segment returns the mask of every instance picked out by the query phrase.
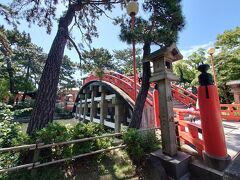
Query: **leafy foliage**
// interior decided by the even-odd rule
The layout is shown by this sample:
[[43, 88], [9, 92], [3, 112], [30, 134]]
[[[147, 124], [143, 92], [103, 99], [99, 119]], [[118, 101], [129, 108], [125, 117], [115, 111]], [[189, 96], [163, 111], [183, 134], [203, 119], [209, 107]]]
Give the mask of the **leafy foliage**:
[[[13, 122], [12, 121], [13, 117], [13, 113], [10, 108], [12, 107], [0, 103], [0, 148], [4, 148], [9, 147], [20, 145], [27, 143], [29, 141], [29, 137], [21, 131], [21, 127], [19, 123]], [[19, 162], [20, 153], [12, 152], [4, 152], [0, 153], [0, 167], [9, 167], [16, 166]]]
[[[223, 34], [217, 36], [217, 39], [215, 43], [215, 46], [217, 50], [214, 56], [214, 65], [216, 76], [221, 103], [231, 103], [233, 99], [230, 93], [230, 88], [226, 84], [227, 82], [240, 79], [240, 58], [239, 60], [240, 54], [240, 27], [233, 28], [235, 29], [225, 31]], [[206, 63], [210, 64], [210, 57], [206, 58], [206, 49], [198, 49], [197, 51], [192, 53], [186, 60], [179, 61], [175, 63], [174, 67], [174, 71], [180, 78], [180, 84], [184, 84], [185, 89], [191, 86], [198, 86], [198, 77], [199, 73], [196, 68], [202, 63]], [[212, 69], [209, 70], [212, 72]]]
[[[133, 73], [133, 60], [132, 49], [128, 48], [127, 49], [119, 50], [114, 50], [113, 53], [114, 60], [116, 64], [116, 71], [121, 72], [123, 74], [128, 75], [132, 75]], [[141, 55], [141, 49], [137, 48], [136, 51], [136, 68], [138, 72], [141, 72], [142, 68], [142, 63], [140, 53]]]
[[219, 87], [221, 99], [223, 103], [230, 103], [232, 100], [232, 96], [230, 96], [230, 89], [226, 84], [227, 82], [240, 79], [240, 70], [239, 72], [240, 66], [240, 27], [236, 27], [236, 28], [229, 30], [225, 31], [224, 33], [217, 36], [217, 39], [215, 43], [216, 48], [220, 51], [219, 52], [215, 57], [214, 60], [216, 75], [217, 81]]
[[[73, 128], [72, 133], [72, 139], [79, 139], [93, 137], [102, 135], [107, 132], [106, 131], [102, 125], [91, 123], [86, 123], [88, 124], [83, 123], [79, 123]], [[109, 147], [111, 145], [112, 139], [110, 138], [102, 138], [100, 139], [92, 140], [84, 142], [82, 142], [78, 144], [74, 144], [73, 147], [73, 154], [85, 153]]]
[[112, 56], [109, 52], [108, 50], [102, 48], [98, 49], [93, 48], [92, 50], [88, 51], [84, 51], [84, 53], [82, 55], [83, 59], [83, 63], [82, 66], [85, 72], [94, 72], [98, 77], [102, 78], [103, 74], [105, 69], [114, 69], [114, 65], [112, 61]]
[[[170, 0], [172, 1], [164, 0], [158, 0], [160, 1], [152, 0], [147, 0], [142, 3], [143, 9], [148, 16], [135, 18], [134, 30], [131, 29], [131, 19], [128, 17], [124, 17], [116, 19], [116, 24], [119, 24], [121, 28], [120, 39], [128, 44], [134, 42], [143, 44], [143, 59], [151, 53], [151, 45], [157, 45], [161, 48], [166, 47], [177, 41], [178, 33], [184, 26], [184, 18], [182, 14], [181, 4], [181, 0]], [[151, 75], [150, 66], [150, 62], [144, 62], [142, 66], [142, 85], [137, 97], [131, 121], [129, 127], [134, 128], [138, 128], [140, 127], [144, 105], [150, 85], [149, 80]]]
[[73, 76], [76, 71], [77, 65], [77, 64], [71, 61], [69, 57], [65, 55], [63, 58], [63, 63], [61, 67], [60, 72], [59, 83], [60, 89], [67, 89], [71, 88], [78, 87], [79, 84], [78, 83], [76, 80], [74, 80]]
[[181, 79], [177, 83], [181, 85], [186, 89], [192, 86], [197, 86], [198, 84], [198, 77], [200, 73], [197, 69], [200, 64], [204, 63], [208, 63], [207, 59], [206, 58], [206, 50], [202, 48], [199, 48], [197, 51], [188, 56], [186, 60], [177, 61], [174, 65], [173, 69], [174, 73]]
[[123, 134], [123, 139], [124, 141], [127, 145], [127, 151], [130, 157], [133, 161], [135, 163], [139, 164], [143, 159], [144, 155], [151, 152], [155, 150], [159, 147], [159, 141], [158, 141], [154, 132], [150, 132], [142, 133], [138, 131], [135, 129], [128, 129], [128, 131], [127, 132]]
[[[66, 141], [70, 139], [70, 135], [69, 131], [65, 126], [61, 125], [58, 123], [49, 123], [47, 127], [42, 129], [36, 133], [35, 137], [37, 141], [42, 142], [46, 143], [44, 144], [49, 144], [53, 143], [62, 142]], [[68, 157], [71, 155], [71, 149], [69, 145], [63, 146], [59, 146], [57, 145], [52, 147], [50, 153], [52, 154], [44, 153], [47, 157], [41, 157], [42, 159], [50, 157], [50, 158], [57, 159], [61, 158]]]

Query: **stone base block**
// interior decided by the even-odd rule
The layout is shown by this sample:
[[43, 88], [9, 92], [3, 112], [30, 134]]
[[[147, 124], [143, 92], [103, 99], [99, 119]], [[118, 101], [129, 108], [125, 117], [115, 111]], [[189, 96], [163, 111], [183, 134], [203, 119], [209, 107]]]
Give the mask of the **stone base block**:
[[222, 180], [223, 178], [223, 173], [224, 172], [213, 169], [205, 165], [203, 161], [199, 160], [194, 160], [190, 162], [189, 167], [190, 172], [193, 177], [195, 177], [196, 180]]
[[211, 156], [204, 152], [203, 151], [203, 156], [205, 164], [210, 167], [220, 171], [222, 171], [229, 165], [231, 161], [231, 157], [228, 155], [227, 157], [223, 158], [218, 158]]
[[165, 170], [166, 174], [171, 178], [178, 180], [188, 173], [188, 167], [189, 161], [191, 156], [182, 152], [180, 152], [178, 151], [176, 156], [171, 157], [162, 153], [162, 150], [158, 150], [152, 153], [151, 152], [151, 156], [156, 157], [161, 163], [161, 164]]
[[236, 157], [229, 166], [225, 169], [223, 179], [226, 180], [239, 180], [240, 178], [240, 152], [239, 152]]

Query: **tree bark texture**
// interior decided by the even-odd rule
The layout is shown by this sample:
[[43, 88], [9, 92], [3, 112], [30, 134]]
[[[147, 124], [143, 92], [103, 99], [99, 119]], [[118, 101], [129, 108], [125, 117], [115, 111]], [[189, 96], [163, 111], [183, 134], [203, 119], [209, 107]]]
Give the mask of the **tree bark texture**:
[[65, 16], [61, 17], [60, 19], [57, 33], [53, 42], [46, 61], [40, 81], [39, 86], [37, 93], [35, 108], [34, 109], [28, 126], [27, 133], [31, 134], [37, 130], [45, 127], [48, 123], [53, 121], [53, 119], [55, 108], [59, 78], [60, 70], [64, 53], [64, 49], [67, 42], [68, 32], [68, 27], [72, 21], [75, 13], [75, 10], [70, 6]]
[[9, 77], [9, 89], [11, 94], [15, 94], [15, 87], [14, 78], [13, 71], [14, 71], [12, 67], [12, 63], [10, 58], [7, 57], [7, 70]]
[[[144, 62], [142, 68], [143, 66], [142, 78], [142, 82], [141, 87], [136, 100], [135, 104], [131, 121], [129, 125], [130, 128], [134, 128], [139, 129], [140, 127], [142, 118], [142, 114], [147, 96], [150, 85], [149, 78], [150, 80], [151, 73], [150, 66], [150, 62]], [[150, 54], [151, 49], [150, 48], [151, 43], [150, 42], [146, 42], [144, 43], [143, 52], [143, 59]]]

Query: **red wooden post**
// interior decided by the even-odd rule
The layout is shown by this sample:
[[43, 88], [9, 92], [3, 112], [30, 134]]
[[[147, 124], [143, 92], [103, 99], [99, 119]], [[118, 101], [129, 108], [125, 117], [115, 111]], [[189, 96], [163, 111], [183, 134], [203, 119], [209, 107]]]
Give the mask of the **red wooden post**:
[[158, 90], [154, 89], [153, 92], [153, 102], [154, 112], [155, 126], [159, 128], [160, 126], [160, 120], [159, 105]]
[[218, 93], [217, 88], [213, 83], [210, 75], [207, 71], [209, 67], [208, 65], [200, 65], [198, 69], [203, 73], [199, 77], [200, 85], [198, 89], [198, 96], [200, 111], [201, 122], [203, 138], [205, 145], [204, 159], [208, 165], [212, 167], [217, 169], [222, 170], [227, 166], [229, 161], [229, 157], [227, 153], [227, 150], [225, 141], [225, 137], [222, 125], [221, 117], [220, 112], [220, 106], [219, 97]]
[[200, 110], [201, 119], [201, 123], [203, 132], [203, 136], [205, 143], [205, 149], [206, 153], [212, 156], [219, 157], [225, 157], [227, 156], [227, 152], [224, 133], [221, 121], [220, 110], [220, 106], [218, 94], [217, 89], [215, 85], [209, 85], [211, 86], [207, 86], [209, 95], [209, 98], [206, 98], [206, 90], [205, 86], [200, 86], [198, 89], [198, 94]]

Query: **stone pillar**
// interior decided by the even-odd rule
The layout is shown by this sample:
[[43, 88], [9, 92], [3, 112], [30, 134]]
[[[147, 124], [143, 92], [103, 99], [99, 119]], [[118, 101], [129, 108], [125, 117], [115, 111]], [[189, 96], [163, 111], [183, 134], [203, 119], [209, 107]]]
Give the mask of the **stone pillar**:
[[85, 99], [84, 104], [83, 117], [83, 121], [86, 121], [86, 117], [88, 110], [88, 104], [87, 100], [89, 95], [89, 90], [87, 89], [83, 89], [83, 92], [85, 96], [84, 95]]
[[170, 82], [178, 80], [178, 78], [173, 74], [172, 63], [183, 58], [175, 43], [174, 42], [171, 46], [160, 49], [152, 53], [147, 57], [146, 57], [144, 61], [147, 62], [149, 61], [153, 63], [153, 72], [151, 75], [150, 82], [156, 82], [159, 96], [160, 124], [161, 129], [162, 147], [162, 152], [170, 156], [174, 156], [177, 155], [177, 146], [176, 129], [174, 119], [173, 107], [172, 96], [171, 86]]
[[171, 156], [173, 156], [177, 154], [177, 148], [176, 139], [177, 141], [176, 134], [176, 129], [174, 119], [173, 106], [171, 88], [170, 81], [167, 79], [163, 79], [157, 82], [158, 86], [159, 99], [160, 113], [160, 119], [161, 119], [160, 123], [161, 131], [162, 143], [162, 147], [163, 153], [165, 153]]
[[83, 94], [79, 94], [79, 100], [80, 98], [79, 103], [79, 121], [83, 120], [82, 119], [81, 116], [83, 113], [83, 105], [82, 100], [84, 99], [84, 95]]
[[106, 98], [106, 91], [103, 86], [100, 86], [99, 88], [99, 92], [101, 92], [101, 96], [100, 107], [100, 124], [104, 124], [104, 119], [106, 119], [107, 115], [108, 111], [107, 113], [108, 108], [108, 104]]
[[236, 104], [240, 104], [240, 80], [237, 80], [233, 81], [227, 82], [227, 85], [230, 86], [231, 90], [231, 94], [232, 92], [234, 97], [234, 101]]
[[115, 133], [119, 133], [121, 129], [121, 124], [124, 120], [124, 107], [122, 101], [118, 98], [116, 97], [112, 99], [112, 104], [116, 105], [115, 106], [115, 126], [114, 130], [115, 128]]
[[91, 102], [90, 117], [90, 121], [93, 122], [93, 117], [94, 119], [97, 115], [97, 103], [98, 102], [94, 101], [95, 96], [96, 98], [97, 90], [97, 86], [90, 86], [91, 96]]

